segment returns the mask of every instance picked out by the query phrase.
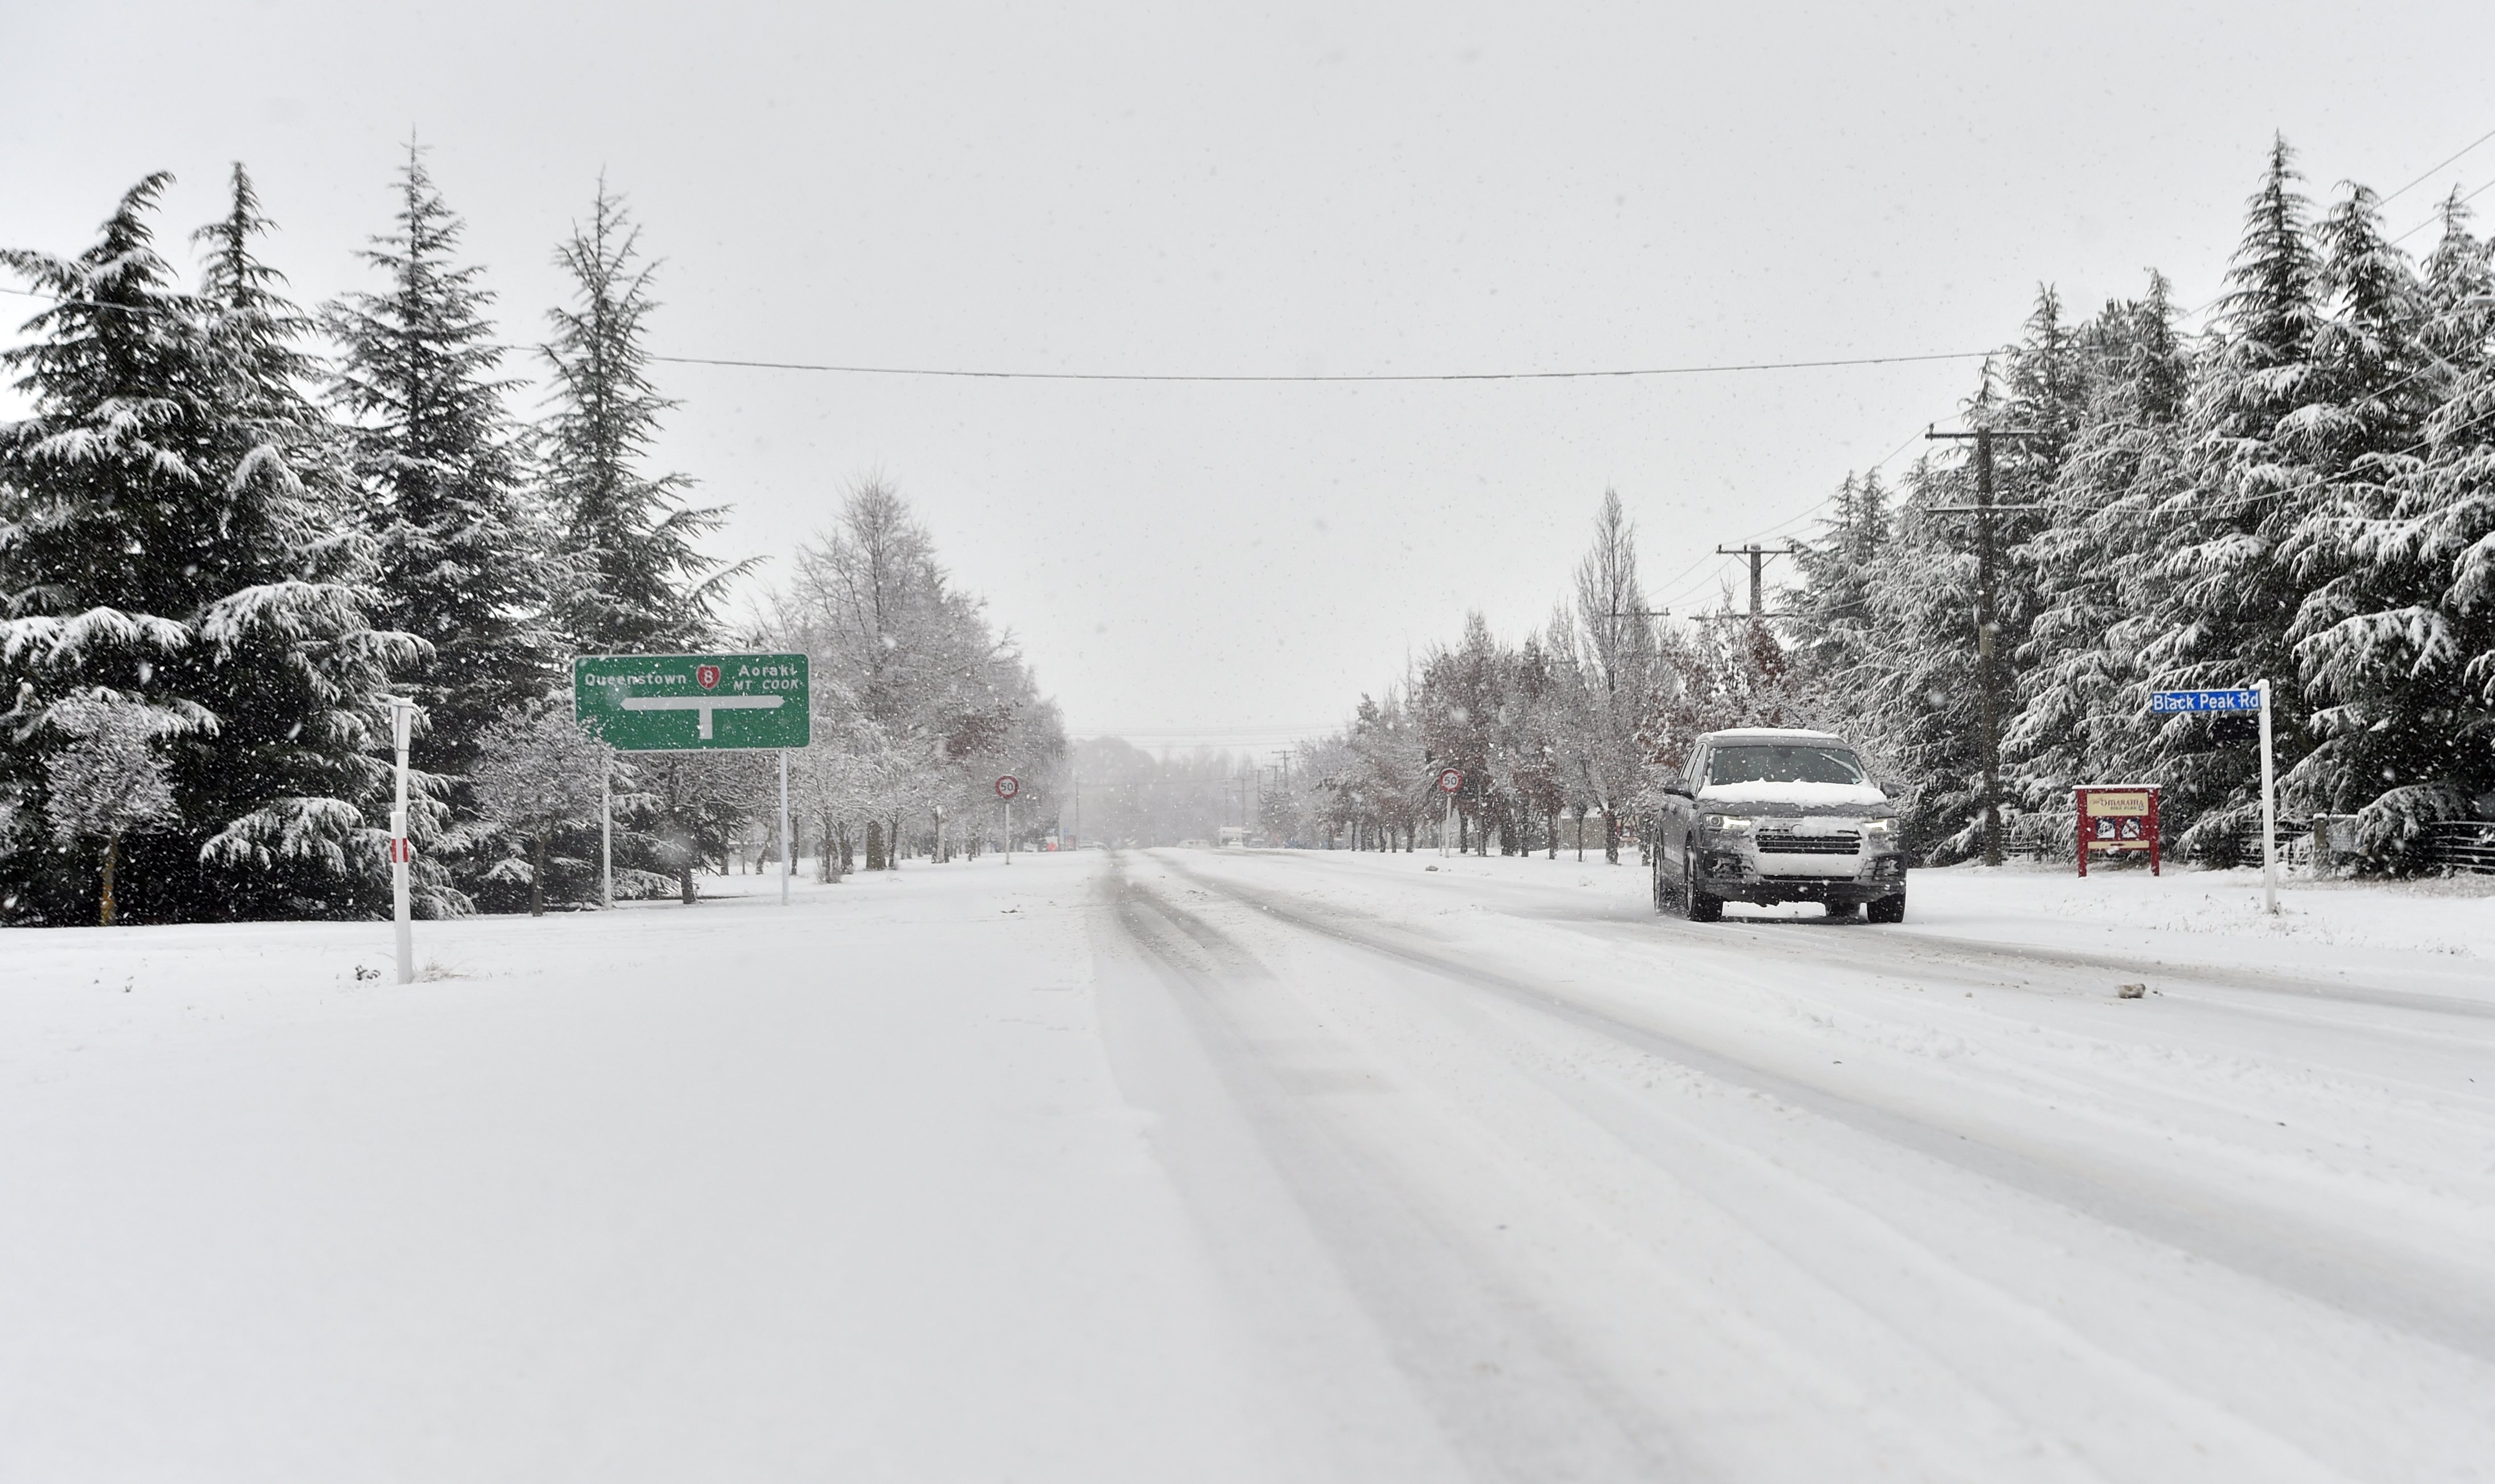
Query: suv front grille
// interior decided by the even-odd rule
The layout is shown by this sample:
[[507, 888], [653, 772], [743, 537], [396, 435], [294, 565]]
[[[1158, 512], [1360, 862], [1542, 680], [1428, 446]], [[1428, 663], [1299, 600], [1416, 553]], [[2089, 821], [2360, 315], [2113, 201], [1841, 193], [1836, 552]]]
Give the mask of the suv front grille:
[[1850, 855], [1860, 852], [1860, 831], [1850, 829], [1832, 833], [1799, 834], [1789, 830], [1762, 831], [1757, 838], [1757, 849], [1761, 854]]

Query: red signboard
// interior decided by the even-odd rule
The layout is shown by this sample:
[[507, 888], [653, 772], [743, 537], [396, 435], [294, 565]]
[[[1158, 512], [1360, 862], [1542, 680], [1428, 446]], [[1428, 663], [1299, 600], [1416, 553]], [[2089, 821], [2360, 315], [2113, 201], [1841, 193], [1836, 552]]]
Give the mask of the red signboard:
[[1435, 787], [1442, 791], [1452, 795], [1463, 788], [1463, 776], [1462, 771], [1451, 766], [1440, 771], [1435, 782]]
[[2161, 874], [2158, 824], [2159, 787], [2152, 785], [2094, 785], [2075, 788], [2078, 822], [2078, 872], [2086, 877], [2091, 853], [2117, 854], [2145, 851], [2154, 876]]

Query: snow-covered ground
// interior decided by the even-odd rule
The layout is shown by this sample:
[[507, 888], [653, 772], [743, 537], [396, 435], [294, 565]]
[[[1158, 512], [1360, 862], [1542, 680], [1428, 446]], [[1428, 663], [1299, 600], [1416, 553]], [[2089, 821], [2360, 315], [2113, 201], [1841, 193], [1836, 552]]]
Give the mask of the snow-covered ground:
[[1652, 916], [1642, 869], [1562, 860], [1189, 850], [1017, 857], [800, 886], [785, 910], [767, 877], [714, 878], [703, 906], [418, 925], [425, 982], [390, 982], [386, 926], [299, 924], [0, 934], [0, 1479], [2495, 1479], [2495, 893], [2295, 882], [2269, 919], [2251, 873], [1918, 872], [1904, 927], [1825, 923], [1809, 908], [1696, 925]]

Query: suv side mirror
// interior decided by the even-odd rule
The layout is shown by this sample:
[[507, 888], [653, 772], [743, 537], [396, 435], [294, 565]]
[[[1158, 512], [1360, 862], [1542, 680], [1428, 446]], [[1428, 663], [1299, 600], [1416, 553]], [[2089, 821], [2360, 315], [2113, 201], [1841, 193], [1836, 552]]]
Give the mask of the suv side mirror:
[[1686, 799], [1694, 799], [1694, 795], [1690, 789], [1679, 784], [1668, 784], [1662, 785], [1661, 791], [1666, 794]]

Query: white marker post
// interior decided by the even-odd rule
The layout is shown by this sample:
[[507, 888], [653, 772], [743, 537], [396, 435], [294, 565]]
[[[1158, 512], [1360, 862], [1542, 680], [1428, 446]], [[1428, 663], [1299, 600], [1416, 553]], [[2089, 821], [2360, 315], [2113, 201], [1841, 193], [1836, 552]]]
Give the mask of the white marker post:
[[779, 774], [780, 795], [779, 826], [783, 868], [781, 875], [781, 905], [788, 905], [793, 869], [794, 848], [790, 828], [789, 792], [789, 754], [784, 749], [780, 754]]
[[395, 754], [395, 790], [390, 821], [390, 853], [397, 981], [404, 986], [414, 981], [410, 875], [412, 846], [409, 837], [408, 775], [412, 728], [416, 704], [411, 697], [388, 696]]
[[598, 775], [598, 906], [603, 910], [615, 907], [615, 758], [611, 753]]
[[2260, 698], [2259, 714], [2263, 796], [2262, 808], [2264, 912], [2275, 916], [2278, 911], [2276, 890], [2275, 823], [2271, 707], [2271, 685], [2267, 679], [2257, 681], [2255, 687]]

